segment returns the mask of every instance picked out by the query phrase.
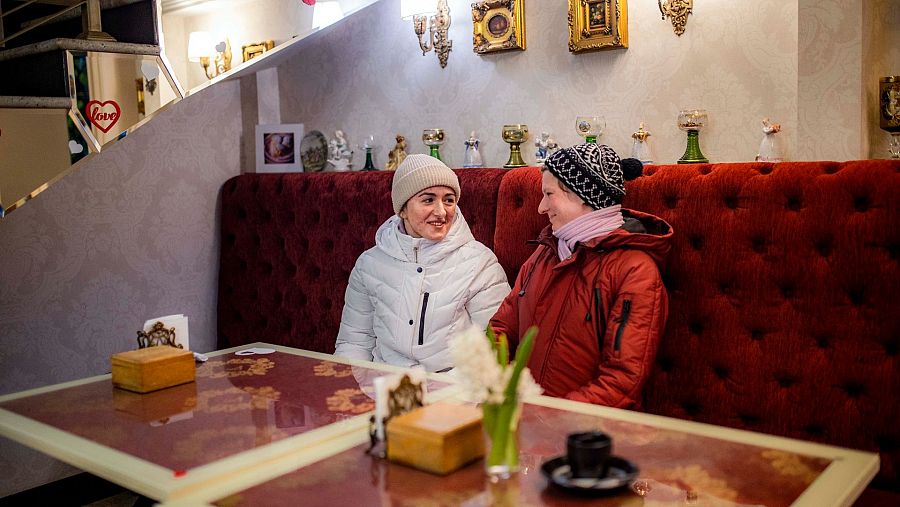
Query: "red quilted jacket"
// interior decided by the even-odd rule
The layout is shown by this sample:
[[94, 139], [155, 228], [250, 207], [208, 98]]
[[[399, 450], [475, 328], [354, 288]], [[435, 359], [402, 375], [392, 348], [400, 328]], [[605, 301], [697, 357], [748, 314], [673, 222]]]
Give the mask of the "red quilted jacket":
[[548, 225], [539, 236], [537, 249], [522, 266], [514, 286], [491, 321], [494, 331], [506, 333], [513, 347], [527, 328], [535, 323], [539, 329], [533, 352], [528, 364], [536, 380], [547, 395], [620, 408], [638, 408], [642, 391], [656, 354], [667, 316], [667, 295], [658, 266], [662, 266], [669, 249], [673, 230], [663, 219], [623, 208], [626, 224], [604, 238], [591, 240], [576, 247], [570, 258], [560, 262], [557, 253], [557, 241]]

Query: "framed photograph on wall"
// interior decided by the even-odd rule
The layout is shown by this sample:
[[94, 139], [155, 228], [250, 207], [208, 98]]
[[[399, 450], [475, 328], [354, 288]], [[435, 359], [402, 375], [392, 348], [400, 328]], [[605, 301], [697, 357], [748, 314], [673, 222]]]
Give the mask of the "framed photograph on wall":
[[261, 173], [284, 172], [302, 172], [303, 168], [300, 155], [300, 145], [303, 138], [304, 129], [303, 124], [276, 124], [272, 125], [257, 125], [255, 137], [256, 155], [256, 172]]
[[627, 0], [569, 0], [568, 22], [569, 26], [569, 50], [573, 53], [588, 51], [627, 48]]
[[483, 54], [490, 52], [509, 50], [526, 50], [524, 8], [524, 0], [488, 0], [472, 3], [474, 53]]
[[248, 44], [242, 46], [242, 61], [245, 62], [265, 52], [274, 48], [274, 40], [267, 40], [261, 42]]

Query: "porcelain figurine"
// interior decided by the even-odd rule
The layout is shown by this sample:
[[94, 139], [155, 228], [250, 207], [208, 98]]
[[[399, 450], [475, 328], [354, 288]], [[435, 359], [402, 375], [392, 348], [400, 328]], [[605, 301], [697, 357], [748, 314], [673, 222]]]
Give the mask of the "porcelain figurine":
[[353, 152], [349, 147], [348, 143], [342, 130], [335, 130], [335, 137], [330, 140], [329, 145], [329, 161], [334, 168], [334, 171], [348, 171], [352, 169], [351, 163]]
[[780, 162], [784, 160], [776, 135], [781, 129], [780, 124], [770, 122], [767, 117], [762, 120], [763, 129], [762, 130], [764, 135], [760, 145], [759, 152], [755, 161], [766, 162]]
[[476, 133], [473, 129], [469, 137], [464, 143], [466, 147], [463, 168], [478, 168], [483, 167], [483, 160], [479, 148], [480, 140], [476, 137]]
[[397, 168], [407, 156], [406, 150], [407, 146], [406, 140], [404, 136], [398, 134], [396, 137], [396, 145], [390, 150], [385, 168], [385, 170], [396, 170]]
[[542, 131], [539, 137], [535, 141], [535, 146], [537, 149], [535, 153], [535, 161], [536, 165], [542, 165], [547, 158], [555, 151], [558, 149], [558, 145], [548, 132]]

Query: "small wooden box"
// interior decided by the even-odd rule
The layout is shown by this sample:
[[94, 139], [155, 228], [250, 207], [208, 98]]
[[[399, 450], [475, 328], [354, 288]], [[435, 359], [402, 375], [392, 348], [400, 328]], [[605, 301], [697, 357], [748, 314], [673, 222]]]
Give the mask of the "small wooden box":
[[386, 429], [388, 459], [436, 474], [445, 475], [456, 470], [466, 464], [484, 456], [485, 452], [481, 410], [472, 406], [435, 403], [393, 418], [388, 421]]
[[140, 393], [145, 393], [193, 381], [195, 380], [195, 365], [193, 354], [189, 351], [168, 346], [156, 346], [114, 354], [111, 359], [112, 367], [112, 382], [113, 386]]

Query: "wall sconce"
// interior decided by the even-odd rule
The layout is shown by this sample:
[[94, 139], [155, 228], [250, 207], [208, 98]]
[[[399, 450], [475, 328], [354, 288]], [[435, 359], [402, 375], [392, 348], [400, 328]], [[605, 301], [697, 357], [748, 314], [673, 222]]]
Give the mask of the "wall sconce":
[[[188, 60], [192, 62], [199, 62], [203, 68], [207, 77], [211, 79], [230, 70], [232, 56], [230, 43], [227, 37], [224, 40], [213, 46], [211, 37], [209, 32], [191, 32], [189, 36], [188, 53]], [[210, 58], [214, 56], [212, 70], [210, 70]]]
[[338, 1], [317, 2], [314, 7], [312, 26], [314, 28], [323, 28], [343, 18], [343, 12]]
[[[452, 48], [452, 41], [448, 40], [448, 32], [451, 21], [447, 0], [437, 0], [436, 8], [433, 0], [401, 0], [401, 18], [405, 20], [412, 19], [420, 47], [424, 55], [433, 49], [437, 55], [442, 68], [446, 67], [449, 54]], [[427, 21], [429, 32], [429, 41], [422, 41]]]
[[693, 0], [666, 0], [664, 4], [662, 0], [658, 0], [659, 9], [662, 14], [662, 19], [665, 20], [667, 16], [670, 18], [676, 35], [680, 36], [684, 33], [688, 15], [692, 13]]

